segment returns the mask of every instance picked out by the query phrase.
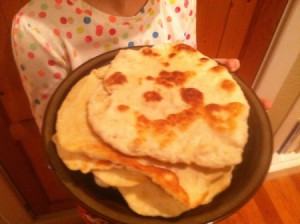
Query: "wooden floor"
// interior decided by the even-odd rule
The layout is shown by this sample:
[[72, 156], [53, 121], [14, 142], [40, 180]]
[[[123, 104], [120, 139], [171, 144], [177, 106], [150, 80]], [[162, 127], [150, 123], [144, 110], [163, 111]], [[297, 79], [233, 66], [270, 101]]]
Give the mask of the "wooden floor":
[[281, 177], [265, 181], [263, 185], [253, 198], [242, 208], [239, 211], [222, 221], [218, 222], [218, 224], [287, 224], [300, 224], [300, 173]]
[[[246, 204], [239, 211], [216, 224], [300, 224], [300, 171], [299, 173], [287, 176], [283, 176], [269, 180], [267, 180], [253, 198]], [[47, 218], [34, 223], [35, 224], [82, 224], [82, 222], [78, 216], [77, 211], [67, 213], [66, 215], [59, 215], [51, 218]], [[190, 224], [196, 224], [195, 222]]]
[[[300, 224], [300, 172], [292, 175], [278, 177], [270, 180], [266, 180], [264, 184], [252, 199], [246, 204], [239, 211], [216, 224], [290, 224]], [[34, 224], [81, 224], [83, 223], [75, 210], [64, 215], [57, 215], [34, 222]], [[194, 224], [198, 223], [190, 223]]]

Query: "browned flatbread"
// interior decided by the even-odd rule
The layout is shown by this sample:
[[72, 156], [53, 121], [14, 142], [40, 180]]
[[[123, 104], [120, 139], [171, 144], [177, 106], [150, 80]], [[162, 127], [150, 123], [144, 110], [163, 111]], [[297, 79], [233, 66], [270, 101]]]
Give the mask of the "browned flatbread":
[[[159, 98], [153, 91], [142, 89], [133, 94], [140, 98], [142, 92], [142, 100], [138, 103], [143, 104], [145, 99], [152, 101], [150, 108], [148, 103], [137, 108], [143, 109], [143, 116], [131, 113], [134, 119], [139, 118], [138, 122], [133, 124], [129, 129], [134, 131], [138, 130], [139, 138], [133, 138], [135, 150], [147, 152], [143, 147], [150, 137], [161, 144], [161, 153], [130, 153], [119, 148], [117, 143], [109, 141], [100, 133], [95, 130], [99, 122], [94, 121], [108, 111], [98, 111], [91, 115], [88, 110], [97, 110], [105, 105], [115, 105], [113, 113], [119, 122], [119, 126], [102, 120], [105, 124], [109, 133], [129, 131], [123, 129], [124, 125], [119, 119], [119, 114], [126, 113], [133, 108], [133, 102], [127, 103], [114, 102], [109, 98], [119, 87], [113, 84], [125, 82], [121, 74], [113, 72], [114, 62], [112, 64], [93, 71], [87, 76], [81, 79], [70, 91], [59, 110], [54, 140], [61, 158], [70, 169], [94, 173], [96, 183], [103, 187], [113, 187], [119, 189], [131, 208], [140, 214], [150, 216], [174, 217], [185, 211], [210, 202], [214, 197], [228, 187], [231, 181], [233, 165], [240, 162], [245, 129], [242, 132], [240, 142], [235, 141], [238, 136], [237, 132], [231, 133], [232, 129], [245, 126], [238, 125], [236, 120], [241, 114], [246, 117], [247, 104], [242, 100], [236, 102], [231, 98], [221, 105], [214, 103], [214, 97], [207, 97], [204, 102], [203, 97], [199, 97], [197, 86], [198, 79], [194, 78], [186, 84], [193, 86], [181, 87], [181, 94], [174, 94], [179, 90], [177, 84], [182, 82], [181, 78], [173, 80], [175, 73], [170, 74], [173, 78], [169, 79], [165, 77], [159, 81], [165, 86], [172, 85], [172, 91], [163, 90], [163, 96], [171, 101], [169, 108], [164, 104], [158, 106], [155, 101]], [[221, 83], [225, 89], [238, 88], [231, 79], [227, 84], [222, 75], [225, 71], [222, 67], [212, 66], [216, 63], [193, 50], [183, 45], [162, 45], [154, 49], [150, 48], [143, 48], [138, 52], [150, 57], [149, 62], [153, 63], [153, 58], [159, 57], [156, 51], [169, 52], [161, 49], [177, 48], [178, 53], [174, 55], [168, 54], [172, 58], [177, 58], [176, 63], [181, 58], [181, 54], [187, 50], [192, 53], [191, 60], [197, 60], [197, 65], [206, 70], [213, 81]], [[209, 137], [203, 144], [204, 148], [199, 147], [197, 162], [189, 159], [193, 153], [189, 153], [187, 146], [181, 152], [179, 148], [180, 144], [171, 153], [171, 157], [159, 158], [167, 155], [164, 151], [168, 145], [181, 136], [178, 135], [183, 135], [195, 146], [193, 142], [199, 141], [198, 136], [202, 139]], [[220, 142], [228, 145], [237, 144], [236, 159], [228, 164], [226, 156], [227, 151], [220, 148]], [[161, 203], [150, 197], [143, 197], [144, 190], [153, 192], [160, 197]], [[134, 73], [134, 79], [142, 86], [141, 82], [152, 83], [149, 87], [153, 87], [151, 77], [147, 82]], [[198, 120], [198, 115], [204, 117], [200, 123], [206, 125], [204, 129], [200, 129], [197, 122], [194, 128], [193, 123]], [[190, 78], [195, 76], [194, 71], [187, 70], [183, 73]], [[205, 145], [214, 140], [214, 137], [218, 138], [219, 144]], [[136, 60], [136, 54], [129, 50], [129, 54]], [[175, 206], [167, 209], [166, 205], [171, 202]], [[154, 119], [149, 119], [151, 113], [158, 117]], [[163, 66], [168, 66], [166, 61], [161, 58]], [[188, 156], [177, 156], [185, 152]], [[123, 58], [117, 63], [124, 64]], [[241, 98], [240, 92], [234, 97]], [[159, 118], [163, 112], [165, 118]], [[133, 63], [130, 56], [128, 63]], [[235, 136], [227, 138], [230, 133]], [[142, 136], [147, 139], [138, 139]], [[207, 158], [207, 162], [201, 162]], [[185, 104], [181, 103], [184, 98]], [[127, 97], [126, 93], [123, 98]]]
[[201, 166], [214, 167], [218, 168], [237, 164], [241, 162], [243, 149], [248, 137], [247, 119], [249, 111], [249, 106], [242, 91], [226, 68], [219, 65], [213, 60], [209, 59], [194, 49], [183, 44], [165, 44], [143, 49], [139, 50], [122, 50], [112, 62], [104, 78], [103, 85], [90, 97], [88, 105], [88, 119], [93, 130], [106, 142], [122, 153], [133, 156], [149, 156], [158, 160], [174, 163], [196, 164]]

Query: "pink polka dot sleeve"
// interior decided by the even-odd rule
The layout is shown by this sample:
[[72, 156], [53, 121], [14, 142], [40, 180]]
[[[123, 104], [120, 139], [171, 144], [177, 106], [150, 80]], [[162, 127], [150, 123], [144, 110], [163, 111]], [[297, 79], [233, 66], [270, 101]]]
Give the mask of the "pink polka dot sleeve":
[[144, 7], [133, 17], [120, 17], [104, 13], [86, 3], [82, 0], [36, 0], [28, 2], [15, 17], [12, 28], [12, 42], [15, 59], [23, 85], [31, 105], [34, 117], [39, 127], [41, 127], [45, 109], [52, 94], [64, 78], [73, 70], [90, 59], [108, 51], [120, 48], [144, 45], [153, 45], [166, 42], [183, 42], [192, 46], [196, 47], [196, 0], [148, 0]]
[[[21, 13], [19, 13], [14, 19], [12, 29], [12, 46], [15, 59], [20, 75], [22, 83], [30, 103], [33, 114], [39, 128], [41, 128], [44, 112], [49, 99], [57, 87], [70, 70], [69, 64], [61, 47], [55, 46], [56, 42], [52, 43], [43, 38], [40, 34], [40, 30], [32, 24], [29, 18]], [[42, 12], [39, 16], [41, 17], [45, 16]], [[44, 30], [43, 33], [48, 32]]]
[[161, 13], [165, 20], [165, 30], [170, 30], [169, 37], [172, 40], [179, 40], [196, 48], [196, 8], [197, 0], [164, 0], [161, 6]]

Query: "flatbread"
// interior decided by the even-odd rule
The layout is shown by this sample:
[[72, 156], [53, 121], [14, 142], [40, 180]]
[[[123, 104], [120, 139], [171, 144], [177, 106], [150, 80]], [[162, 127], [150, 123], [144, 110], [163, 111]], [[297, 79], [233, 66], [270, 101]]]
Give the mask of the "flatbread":
[[171, 171], [150, 165], [143, 165], [135, 158], [120, 153], [112, 148], [95, 135], [95, 134], [91, 129], [87, 120], [87, 102], [91, 93], [95, 90], [101, 81], [95, 74], [93, 71], [91, 75], [87, 76], [78, 82], [70, 92], [63, 103], [58, 112], [58, 115], [56, 127], [56, 136], [57, 140], [56, 143], [59, 147], [68, 151], [74, 154], [80, 155], [84, 154], [88, 158], [92, 158], [98, 160], [111, 161], [115, 164], [119, 164], [141, 173], [151, 178], [156, 183], [160, 185], [175, 197], [187, 204], [189, 203], [188, 195], [179, 184], [178, 177]]
[[174, 163], [196, 164], [202, 166], [218, 168], [235, 165], [241, 162], [243, 149], [247, 141], [248, 133], [247, 121], [249, 110], [249, 106], [242, 91], [225, 67], [219, 65], [213, 60], [206, 57], [195, 49], [183, 44], [164, 44], [149, 48], [145, 47], [140, 50], [122, 50], [112, 62], [104, 77], [103, 86], [100, 86], [90, 98], [88, 105], [88, 120], [93, 130], [107, 143], [120, 152], [132, 156], [149, 156], [158, 160]]
[[[204, 199], [209, 189], [209, 183], [217, 177], [222, 176], [224, 172], [228, 172], [227, 168], [217, 169], [210, 169], [209, 173], [207, 168], [202, 168], [194, 166], [180, 165], [174, 166], [174, 164], [161, 162], [147, 157], [137, 158], [123, 154], [114, 149], [99, 138], [91, 129], [87, 119], [87, 103], [90, 95], [97, 86], [101, 85], [102, 80], [95, 76], [93, 71], [89, 76], [85, 77], [75, 85], [66, 98], [61, 107], [58, 113], [57, 132], [56, 131], [58, 149], [63, 149], [72, 157], [63, 156], [62, 159], [68, 163], [74, 157], [78, 159], [76, 162], [80, 164], [80, 159], [84, 159], [82, 167], [86, 167], [86, 162], [99, 162], [108, 161], [114, 164], [114, 166], [122, 166], [129, 170], [140, 173], [148, 178], [174, 198], [190, 208], [200, 205]], [[96, 166], [93, 170], [99, 170]], [[106, 182], [102, 180], [102, 184]]]
[[[210, 203], [216, 195], [225, 190], [230, 184], [232, 176], [232, 168], [228, 168], [228, 171], [221, 175], [214, 175], [211, 181], [205, 188], [206, 192], [201, 199], [201, 202], [197, 201], [199, 192], [203, 190], [201, 187], [202, 184], [196, 184], [197, 187], [193, 187], [196, 181], [187, 182], [183, 184], [189, 189], [189, 196], [192, 200], [195, 206], [189, 207], [172, 197], [168, 194], [159, 186], [150, 181], [146, 181], [140, 184], [129, 187], [118, 187], [119, 190], [128, 204], [130, 208], [131, 208], [140, 215], [149, 216], [175, 217], [181, 214], [186, 211], [196, 207], [200, 204], [204, 205]], [[199, 182], [203, 182], [203, 180], [199, 179], [195, 176], [196, 180]]]
[[[79, 170], [83, 173], [91, 172], [94, 176], [95, 183], [102, 187], [112, 187], [119, 190], [131, 208], [139, 214], [150, 216], [175, 217], [190, 209], [211, 202], [215, 196], [226, 189], [230, 184], [234, 165], [240, 162], [244, 142], [246, 137], [246, 121], [241, 118], [248, 114], [248, 107], [236, 83], [227, 80], [227, 71], [217, 65], [214, 61], [207, 58], [185, 45], [161, 45], [153, 48], [144, 48], [140, 51], [123, 50], [111, 64], [94, 70], [75, 84], [63, 102], [57, 114], [56, 133], [53, 140], [57, 147], [58, 154], [69, 169], [74, 170]], [[158, 87], [153, 80], [160, 78], [153, 75], [146, 78], [137, 72], [125, 77], [133, 80], [132, 85], [127, 86], [124, 91], [123, 85], [115, 84], [124, 82], [123, 78], [115, 70], [123, 64], [122, 72], [130, 70], [127, 63], [141, 63], [139, 56], [150, 66], [146, 69], [145, 75], [150, 69], [155, 74], [161, 67], [156, 67], [158, 60], [163, 67], [172, 71], [167, 70], [167, 76], [160, 80]], [[216, 92], [221, 90], [215, 87], [200, 85], [206, 78], [192, 70], [180, 71], [183, 65], [180, 61], [186, 62], [186, 68], [193, 67], [196, 59], [200, 68], [205, 71], [213, 83], [219, 83], [228, 96], [224, 98], [222, 105], [215, 103], [220, 101], [220, 96], [199, 97], [198, 93], [200, 86], [204, 93], [214, 87]], [[156, 91], [160, 92], [166, 102], [161, 104], [157, 99]], [[98, 128], [101, 122], [107, 127], [107, 135]], [[132, 70], [142, 71], [138, 66]], [[182, 80], [181, 73], [188, 77]], [[188, 54], [190, 60], [184, 61]], [[154, 152], [148, 150], [153, 146]], [[145, 98], [151, 100], [145, 103]], [[176, 138], [183, 141], [179, 143]], [[157, 150], [158, 145], [162, 150]], [[112, 74], [116, 74], [112, 79]], [[171, 150], [172, 145], [175, 149]]]
[[150, 181], [145, 182], [136, 186], [128, 187], [119, 187], [119, 190], [123, 196], [127, 203], [130, 208], [137, 213], [144, 216], [159, 216], [167, 218], [174, 217], [178, 216], [189, 209], [185, 205], [168, 194], [161, 188]]
[[128, 170], [124, 167], [114, 167], [116, 168], [106, 169], [96, 169], [92, 171], [92, 172], [94, 176], [98, 181], [101, 180], [101, 183], [112, 187], [130, 187], [135, 186], [147, 181], [152, 181], [147, 177], [145, 176], [140, 173], [130, 170]]
[[55, 136], [53, 138], [53, 143], [54, 141], [56, 145], [56, 149], [59, 156], [63, 161], [66, 166], [71, 170], [75, 170], [76, 171], [78, 170], [85, 174], [93, 171], [94, 170], [107, 170], [118, 167], [118, 166], [107, 160], [99, 160], [93, 159], [82, 153], [74, 153], [64, 149], [60, 144], [59, 145]]

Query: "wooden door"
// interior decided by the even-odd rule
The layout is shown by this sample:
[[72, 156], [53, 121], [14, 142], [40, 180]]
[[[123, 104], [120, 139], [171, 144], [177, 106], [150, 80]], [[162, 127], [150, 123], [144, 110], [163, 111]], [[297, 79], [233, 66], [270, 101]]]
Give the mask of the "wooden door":
[[0, 65], [1, 69], [0, 78], [0, 97], [1, 101], [0, 108], [0, 162], [7, 175], [15, 186], [30, 213], [36, 216], [52, 212], [75, 207], [75, 204], [66, 192], [48, 167], [47, 162], [42, 146], [42, 140], [30, 110], [18, 73], [12, 54], [10, 39], [10, 28], [14, 14], [29, 0], [18, 0], [10, 1], [0, 0], [0, 23], [1, 27], [0, 32]]
[[[13, 15], [29, 0], [18, 0], [10, 1], [0, 0], [0, 69], [0, 100], [0, 162], [6, 173], [24, 201], [30, 213], [36, 216], [55, 211], [67, 209], [75, 206], [73, 201], [64, 190], [48, 166], [42, 149], [41, 138], [32, 116], [14, 63], [10, 45], [10, 28]], [[197, 29], [199, 50], [211, 57], [232, 58], [239, 58], [241, 62], [241, 67], [237, 74], [249, 85], [253, 83], [260, 66], [279, 22], [288, 0], [198, 0]]]

